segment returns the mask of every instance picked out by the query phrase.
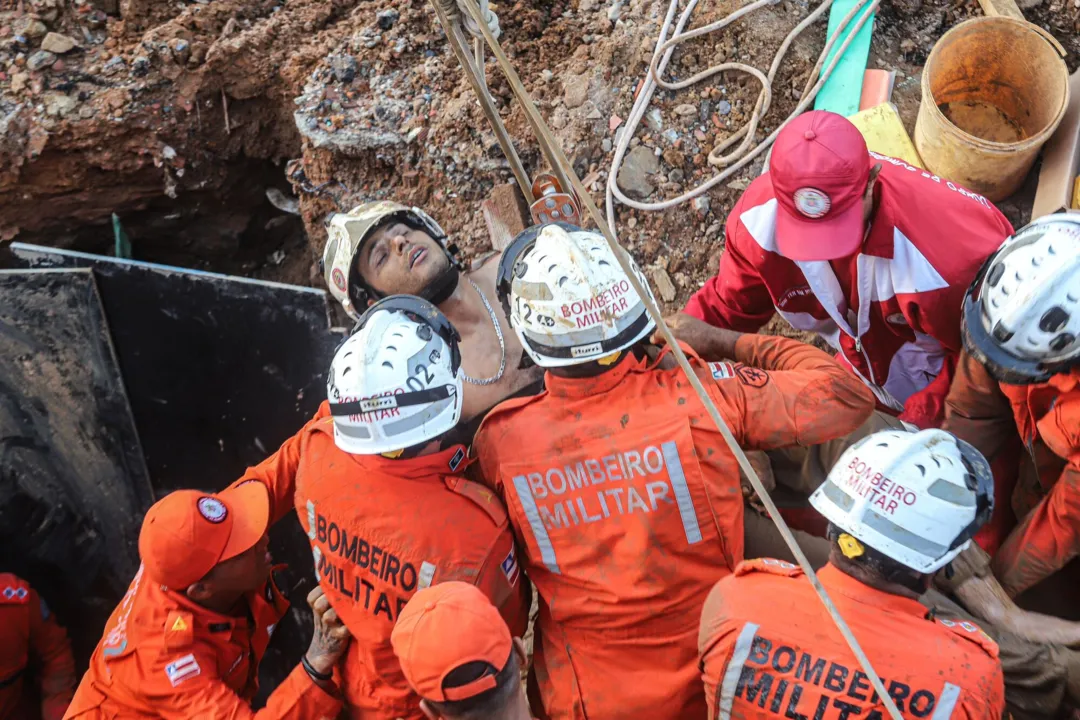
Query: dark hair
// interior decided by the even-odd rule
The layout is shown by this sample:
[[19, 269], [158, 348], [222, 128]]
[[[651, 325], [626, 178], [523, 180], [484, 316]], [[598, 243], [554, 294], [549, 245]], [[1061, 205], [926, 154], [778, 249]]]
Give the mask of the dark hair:
[[[900, 585], [921, 594], [925, 591], [924, 582], [925, 575], [885, 555], [865, 543], [861, 543], [864, 548], [864, 554], [856, 558], [845, 558], [848, 562], [859, 566], [868, 573], [884, 581]], [[847, 531], [829, 522], [827, 537], [834, 548], [839, 548], [838, 538]]]
[[[459, 701], [437, 702], [427, 701], [440, 715], [462, 720], [479, 720], [492, 717], [506, 710], [520, 690], [520, 667], [517, 655], [512, 648], [507, 664], [495, 675], [496, 686], [473, 697]], [[489, 663], [478, 661], [465, 664], [448, 673], [444, 681], [444, 688], [461, 686], [474, 681], [491, 672], [492, 667]]]

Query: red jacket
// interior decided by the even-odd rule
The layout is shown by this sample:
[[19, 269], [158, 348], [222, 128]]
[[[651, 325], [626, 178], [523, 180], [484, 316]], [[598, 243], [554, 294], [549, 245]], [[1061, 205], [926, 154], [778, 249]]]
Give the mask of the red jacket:
[[[743, 559], [743, 501], [737, 464], [681, 370], [629, 357], [601, 375], [583, 380], [546, 375], [546, 391], [534, 397], [505, 401], [486, 417], [474, 441], [485, 481], [505, 498], [523, 555], [524, 565], [541, 598], [534, 665], [546, 716], [560, 720], [635, 718], [701, 718], [705, 712], [695, 641], [702, 600], [710, 587]], [[820, 350], [786, 338], [746, 335], [735, 344], [736, 364], [691, 362], [735, 438], [748, 450], [812, 444], [849, 433], [865, 421], [873, 407], [873, 396], [861, 383]]]
[[423, 720], [418, 696], [410, 690], [391, 646], [390, 635], [401, 609], [417, 590], [448, 580], [466, 581], [480, 588], [500, 611], [514, 635], [525, 634], [532, 593], [520, 570], [509, 521], [501, 501], [490, 490], [461, 476], [468, 463], [464, 447], [459, 444], [441, 452], [406, 460], [348, 454], [335, 446], [328, 405], [324, 402], [316, 416], [267, 460], [249, 470], [239, 482], [256, 479], [271, 488], [274, 511], [294, 505], [313, 549], [316, 577], [338, 615], [354, 637], [343, 662], [344, 690], [348, 714], [356, 720]]
[[[11, 574], [1, 573], [0, 578], [0, 720], [60, 720], [70, 703], [76, 682], [74, 662], [70, 645], [64, 629], [58, 624], [45, 603], [27, 582]], [[33, 708], [23, 695], [24, 682], [27, 672], [34, 676], [40, 689], [41, 708]]]
[[1009, 222], [988, 200], [898, 160], [870, 153], [872, 161], [883, 164], [875, 195], [878, 205], [860, 254], [834, 262], [841, 268], [839, 279], [830, 262], [795, 262], [778, 254], [776, 235], [777, 204], [769, 175], [758, 177], [744, 193], [727, 219], [725, 248], [717, 275], [692, 297], [684, 311], [714, 325], [746, 332], [756, 332], [776, 312], [798, 330], [815, 332], [828, 341], [877, 395], [880, 404], [921, 427], [938, 426], [955, 358], [961, 349], [960, 318], [963, 295], [983, 262], [1013, 230]]

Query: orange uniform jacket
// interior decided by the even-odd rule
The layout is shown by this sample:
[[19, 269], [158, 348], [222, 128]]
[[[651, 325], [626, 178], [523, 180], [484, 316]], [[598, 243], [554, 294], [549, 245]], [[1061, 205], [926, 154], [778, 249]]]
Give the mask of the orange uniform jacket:
[[515, 636], [525, 633], [531, 593], [520, 572], [507, 516], [501, 501], [487, 489], [460, 476], [468, 462], [463, 446], [404, 461], [345, 453], [334, 445], [332, 422], [325, 402], [316, 417], [266, 461], [248, 471], [243, 480], [257, 479], [276, 489], [275, 507], [293, 502], [312, 545], [316, 574], [333, 607], [354, 636], [344, 663], [346, 703], [353, 718], [423, 720], [418, 698], [409, 688], [390, 644], [390, 633], [401, 609], [417, 590], [445, 580], [467, 581], [482, 589], [499, 609]]
[[[533, 398], [506, 401], [485, 418], [474, 444], [486, 481], [505, 497], [528, 573], [541, 598], [534, 664], [544, 707], [550, 718], [690, 718], [704, 716], [705, 702], [697, 673], [696, 630], [706, 591], [743, 558], [742, 498], [737, 463], [680, 370], [665, 370], [630, 356], [599, 377], [571, 380], [546, 374], [547, 391]], [[785, 338], [745, 335], [736, 344], [736, 360], [746, 364], [692, 362], [739, 444], [750, 450], [814, 444], [852, 431], [870, 415], [875, 399], [863, 383], [818, 349]]]
[[[886, 720], [890, 717], [802, 571], [790, 563], [766, 558], [745, 562], [711, 590], [702, 613], [699, 640], [702, 672], [709, 705], [708, 719], [774, 720], [778, 718], [828, 720]], [[996, 644], [973, 623], [929, 619], [927, 609], [916, 600], [875, 590], [827, 564], [817, 575], [846, 621], [901, 714], [907, 719], [998, 720], [1005, 711], [1003, 677]]]
[[1022, 521], [1007, 538], [994, 558], [994, 571], [1004, 588], [1014, 596], [1061, 568], [1080, 553], [1080, 369], [1053, 377], [1045, 384], [1021, 386], [997, 383], [980, 363], [966, 353], [962, 356], [947, 402], [944, 428], [988, 453], [996, 477], [1016, 481], [1011, 506]]
[[[123, 600], [113, 613], [65, 718], [84, 720], [111, 720], [212, 718], [216, 720], [333, 720], [341, 710], [341, 700], [315, 684], [299, 664], [268, 698], [265, 708], [255, 712], [249, 704], [257, 689], [257, 667], [265, 653], [275, 627], [290, 605], [271, 578], [264, 588], [247, 596], [250, 620], [219, 614], [193, 602], [185, 595], [145, 580], [141, 566]], [[289, 509], [272, 504], [271, 517], [276, 523]]]
[[[76, 678], [72, 651], [64, 629], [58, 625], [45, 603], [25, 581], [11, 574], [0, 573], [0, 720], [21, 720], [40, 717], [44, 720], [60, 720], [71, 700]], [[41, 696], [40, 714], [37, 708], [29, 708], [23, 697], [24, 676], [29, 670], [36, 676]]]

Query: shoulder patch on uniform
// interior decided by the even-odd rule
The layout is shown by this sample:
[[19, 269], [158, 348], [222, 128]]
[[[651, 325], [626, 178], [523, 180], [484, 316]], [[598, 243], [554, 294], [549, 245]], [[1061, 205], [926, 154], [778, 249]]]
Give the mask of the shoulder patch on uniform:
[[960, 621], [945, 619], [939, 617], [935, 619], [937, 623], [947, 628], [956, 634], [981, 647], [994, 659], [999, 658], [999, 649], [997, 643], [979, 627], [976, 623], [965, 620]]
[[767, 371], [739, 363], [734, 366], [736, 377], [744, 384], [752, 387], [759, 388], [764, 387], [768, 382], [770, 377]]
[[794, 578], [803, 575], [802, 569], [798, 566], [788, 562], [770, 558], [758, 558], [741, 562], [736, 568], [733, 574], [740, 576], [756, 572], [761, 572]]
[[164, 647], [169, 650], [176, 650], [188, 647], [194, 642], [194, 621], [192, 613], [174, 610], [169, 612], [164, 626]]
[[30, 593], [28, 583], [12, 575], [7, 575], [0, 579], [0, 604], [26, 604], [29, 600]]
[[724, 362], [710, 362], [706, 364], [711, 372], [713, 380], [718, 380], [734, 378], [736, 372], [735, 367], [732, 363]]
[[501, 527], [507, 523], [508, 518], [506, 510], [500, 497], [483, 485], [460, 476], [445, 477], [446, 484], [453, 492], [470, 500], [490, 517], [496, 526]]
[[166, 665], [165, 672], [172, 686], [176, 687], [184, 681], [201, 674], [201, 669], [194, 655], [188, 654]]
[[512, 546], [507, 556], [501, 563], [501, 568], [508, 582], [511, 586], [515, 586], [519, 577], [519, 567], [516, 556], [516, 548]]

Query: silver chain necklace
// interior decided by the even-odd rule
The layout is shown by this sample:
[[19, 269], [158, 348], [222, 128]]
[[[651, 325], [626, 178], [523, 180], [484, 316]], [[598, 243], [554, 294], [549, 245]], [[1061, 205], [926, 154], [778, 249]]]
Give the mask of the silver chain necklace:
[[477, 284], [471, 278], [467, 278], [481, 299], [494, 327], [500, 348], [500, 364], [498, 370], [493, 376], [483, 379], [476, 379], [469, 376], [462, 366], [462, 376], [467, 383], [479, 386], [485, 386], [493, 384], [499, 381], [504, 373], [506, 361], [506, 349], [503, 334], [500, 323], [486, 297]]

